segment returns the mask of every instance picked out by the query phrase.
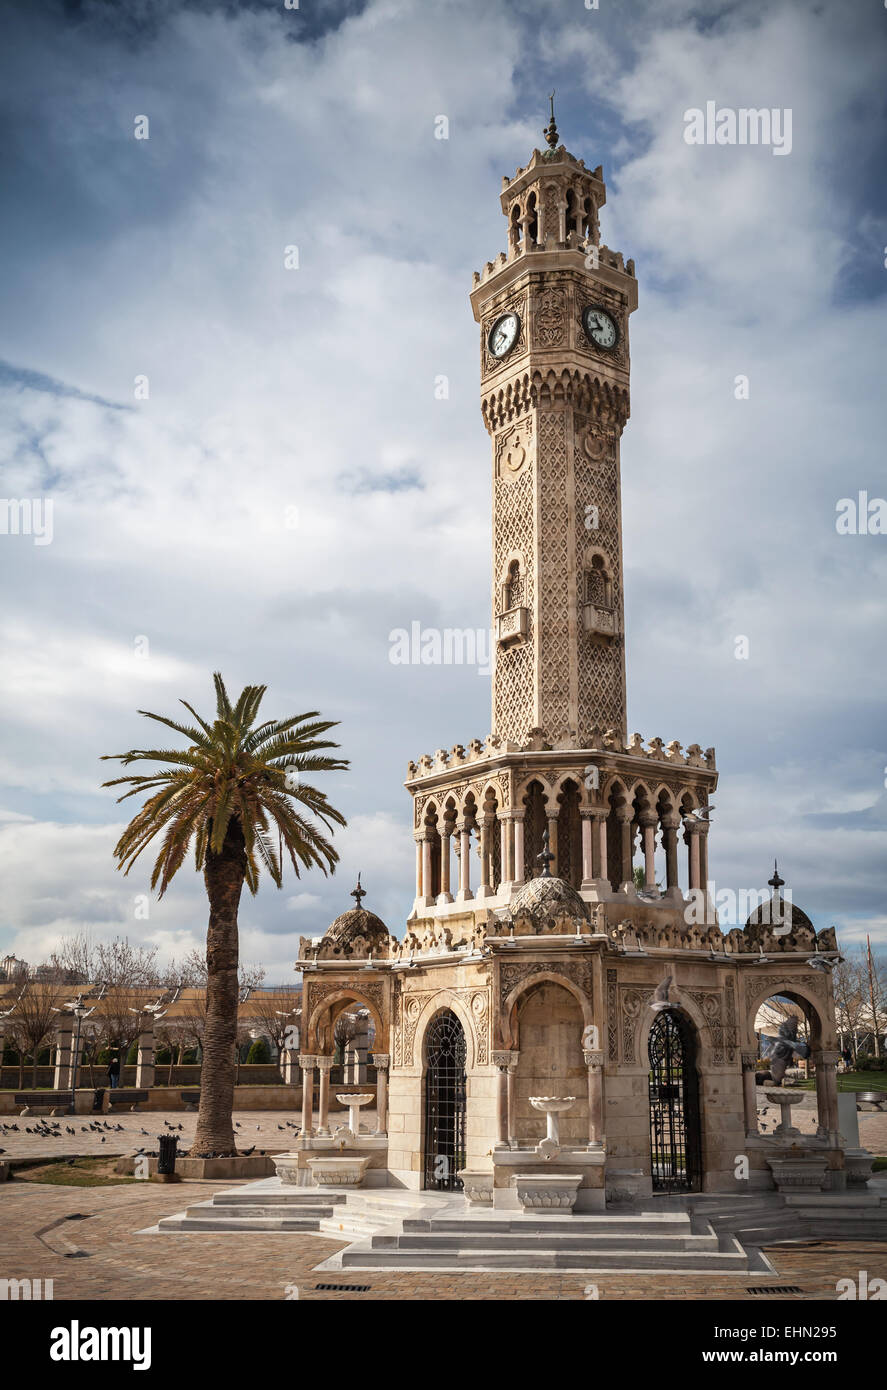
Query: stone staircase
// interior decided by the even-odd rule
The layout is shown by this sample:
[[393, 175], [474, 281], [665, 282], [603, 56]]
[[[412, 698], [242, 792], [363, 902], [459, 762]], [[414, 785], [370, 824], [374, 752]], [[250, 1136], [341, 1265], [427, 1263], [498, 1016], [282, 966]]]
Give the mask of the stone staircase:
[[831, 1196], [782, 1196], [776, 1193], [659, 1198], [600, 1213], [525, 1212], [468, 1206], [461, 1196], [387, 1188], [333, 1189], [293, 1187], [268, 1178], [223, 1192], [158, 1222], [160, 1232], [307, 1232], [351, 1242], [317, 1267], [324, 1270], [497, 1270], [518, 1272], [565, 1270], [744, 1275], [772, 1271], [760, 1248], [785, 1241], [887, 1239], [887, 1195], [881, 1189]]

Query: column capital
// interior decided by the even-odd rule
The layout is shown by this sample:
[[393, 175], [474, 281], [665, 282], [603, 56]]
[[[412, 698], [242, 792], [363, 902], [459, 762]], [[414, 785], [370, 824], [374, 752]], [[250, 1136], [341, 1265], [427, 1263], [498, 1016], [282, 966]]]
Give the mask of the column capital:
[[645, 828], [650, 827], [656, 827], [659, 823], [659, 818], [655, 811], [644, 811], [637, 818], [638, 824]]
[[616, 819], [622, 824], [630, 824], [634, 819], [634, 812], [632, 806], [621, 806], [614, 808]]
[[583, 1050], [583, 1058], [586, 1066], [590, 1068], [602, 1068], [604, 1064], [604, 1054], [602, 1050]]
[[741, 1063], [743, 1071], [752, 1071], [756, 1070], [757, 1056], [755, 1052], [741, 1052]]
[[493, 1063], [497, 1068], [504, 1071], [516, 1068], [519, 1058], [519, 1051], [504, 1050], [494, 1051], [491, 1054], [491, 1059]]
[[318, 1069], [322, 1071], [329, 1071], [334, 1064], [334, 1058], [331, 1056], [317, 1055], [314, 1060]]
[[387, 1070], [390, 1065], [390, 1054], [378, 1053], [373, 1053], [373, 1061], [377, 1069]]
[[816, 1066], [836, 1066], [842, 1059], [842, 1055], [840, 1051], [836, 1050], [821, 1050], [812, 1052], [812, 1060]]
[[317, 1064], [318, 1058], [315, 1054], [300, 1053], [298, 1057], [299, 1066], [304, 1070], [314, 1069]]
[[669, 812], [660, 817], [661, 824], [664, 829], [673, 830], [677, 830], [681, 823], [681, 815], [677, 812]]

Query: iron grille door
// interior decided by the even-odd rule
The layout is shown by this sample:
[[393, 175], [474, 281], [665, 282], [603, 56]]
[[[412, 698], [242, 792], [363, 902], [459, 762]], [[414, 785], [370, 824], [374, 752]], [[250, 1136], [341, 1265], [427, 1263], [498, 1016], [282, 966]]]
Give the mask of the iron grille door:
[[655, 1019], [649, 1035], [649, 1099], [651, 1135], [652, 1181], [654, 1191], [673, 1192], [698, 1190], [701, 1178], [701, 1153], [697, 1074], [692, 1033], [683, 1019], [671, 1010], [662, 1010]]
[[426, 1039], [424, 1189], [457, 1191], [462, 1189], [462, 1182], [456, 1174], [465, 1166], [466, 1044], [462, 1026], [453, 1012], [445, 1009], [431, 1020]]

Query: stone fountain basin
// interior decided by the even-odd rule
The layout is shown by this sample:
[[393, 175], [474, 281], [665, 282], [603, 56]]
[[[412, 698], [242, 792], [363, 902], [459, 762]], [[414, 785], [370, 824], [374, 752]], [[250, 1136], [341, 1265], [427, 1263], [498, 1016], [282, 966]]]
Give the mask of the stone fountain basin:
[[793, 1090], [781, 1089], [764, 1089], [764, 1094], [769, 1103], [777, 1106], [785, 1104], [791, 1106], [799, 1104], [807, 1100], [810, 1093], [800, 1090]]
[[294, 1152], [271, 1154], [277, 1176], [284, 1184], [299, 1185], [299, 1154]]
[[336, 1098], [340, 1103], [348, 1107], [365, 1105], [375, 1098], [373, 1093], [337, 1093]]
[[313, 1181], [320, 1186], [361, 1186], [370, 1160], [369, 1156], [353, 1156], [345, 1157], [324, 1156], [307, 1159], [307, 1166], [311, 1173]]
[[529, 1097], [530, 1103], [535, 1109], [548, 1113], [564, 1113], [576, 1102], [576, 1097]]

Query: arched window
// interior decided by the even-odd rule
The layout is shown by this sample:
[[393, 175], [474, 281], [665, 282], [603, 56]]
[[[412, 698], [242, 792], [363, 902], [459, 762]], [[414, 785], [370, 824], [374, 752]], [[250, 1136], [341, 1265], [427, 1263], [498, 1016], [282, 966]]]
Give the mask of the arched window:
[[504, 606], [506, 610], [523, 605], [524, 585], [520, 567], [520, 562], [516, 559], [509, 565], [504, 594]]
[[601, 608], [610, 608], [612, 605], [610, 581], [605, 568], [603, 558], [599, 555], [594, 555], [590, 569], [586, 571], [585, 601]]

